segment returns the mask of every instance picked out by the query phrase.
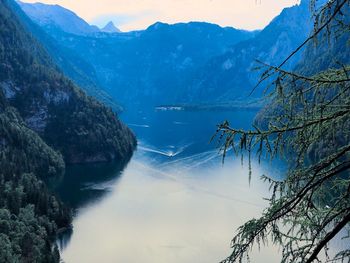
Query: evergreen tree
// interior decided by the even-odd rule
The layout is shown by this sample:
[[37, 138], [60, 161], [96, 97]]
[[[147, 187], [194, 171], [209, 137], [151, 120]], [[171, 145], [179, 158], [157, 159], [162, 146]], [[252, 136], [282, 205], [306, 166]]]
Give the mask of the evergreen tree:
[[[271, 185], [271, 194], [268, 207], [259, 218], [250, 220], [240, 227], [232, 241], [232, 254], [223, 263], [249, 261], [249, 254], [254, 245], [266, 244], [270, 242], [281, 247], [282, 255], [281, 262], [350, 262], [350, 250], [348, 246], [334, 254], [329, 253], [330, 242], [337, 236], [343, 237], [345, 242], [349, 242], [350, 202], [350, 139], [349, 135], [350, 121], [350, 72], [348, 47], [350, 24], [349, 0], [331, 0], [321, 7], [316, 0], [310, 0], [310, 6], [313, 10], [315, 23], [314, 31], [309, 38], [282, 63], [277, 66], [263, 64], [264, 70], [258, 85], [268, 82], [266, 90], [271, 105], [263, 112], [264, 120], [254, 124], [254, 129], [250, 131], [234, 129], [226, 122], [220, 125], [218, 130], [224, 155], [231, 149], [242, 154], [247, 150], [250, 161], [251, 154], [257, 152], [259, 159], [264, 156], [271, 158], [282, 155], [291, 162], [283, 181], [262, 175], [262, 179]], [[306, 46], [306, 55], [299, 69], [293, 72], [287, 71], [283, 69], [289, 59]], [[338, 54], [343, 54], [332, 61], [323, 60], [319, 57], [327, 57], [331, 49], [333, 58]], [[317, 64], [317, 61], [324, 61], [322, 65]], [[339, 49], [341, 41], [343, 48]], [[312, 73], [305, 76], [305, 72]]]

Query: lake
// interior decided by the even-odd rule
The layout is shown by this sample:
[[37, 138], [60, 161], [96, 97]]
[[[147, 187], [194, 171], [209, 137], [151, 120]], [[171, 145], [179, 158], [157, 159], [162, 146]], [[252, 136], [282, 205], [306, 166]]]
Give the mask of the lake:
[[[97, 262], [112, 263], [134, 263], [138, 262], [149, 263], [191, 263], [195, 262], [208, 263], [218, 262], [230, 254], [230, 241], [238, 227], [247, 220], [258, 216], [267, 204], [262, 197], [268, 197], [267, 187], [258, 178], [263, 174], [279, 176], [278, 169], [263, 163], [259, 165], [252, 161], [253, 177], [249, 186], [247, 162], [241, 163], [240, 158], [228, 157], [223, 165], [215, 142], [209, 143], [210, 139], [215, 132], [217, 124], [228, 119], [233, 127], [248, 129], [256, 113], [252, 111], [211, 112], [207, 111], [190, 112], [184, 111], [155, 111], [122, 114], [121, 119], [136, 133], [139, 143], [138, 149], [126, 167], [116, 164], [105, 164], [68, 167], [66, 175], [55, 188], [63, 200], [75, 209], [72, 233], [65, 233], [58, 241], [63, 260], [67, 263], [93, 263]], [[253, 262], [277, 262], [278, 250], [269, 248], [259, 253], [253, 253]]]

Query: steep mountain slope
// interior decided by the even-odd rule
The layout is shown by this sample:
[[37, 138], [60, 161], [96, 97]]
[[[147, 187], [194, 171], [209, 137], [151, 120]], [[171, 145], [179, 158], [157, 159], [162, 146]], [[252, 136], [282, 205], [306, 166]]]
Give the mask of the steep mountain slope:
[[42, 140], [38, 134], [28, 128], [15, 108], [10, 107], [1, 89], [0, 90], [0, 151], [1, 155], [0, 160], [0, 168], [2, 176], [10, 176], [11, 174], [34, 173], [39, 176], [44, 178], [48, 176], [54, 176], [61, 175], [64, 171], [65, 166], [62, 155], [52, 149]]
[[[73, 12], [58, 5], [48, 5], [40, 3], [35, 3], [31, 4], [25, 3], [18, 1], [18, 3], [28, 16], [40, 25], [44, 27], [48, 30], [55, 30], [57, 27], [65, 32], [80, 35], [86, 35], [95, 33], [100, 32], [99, 27], [89, 25], [89, 24], [79, 17]], [[40, 17], [40, 19], [37, 18]]]
[[[308, 35], [311, 29], [311, 15], [309, 9], [308, 1], [302, 1], [300, 5], [284, 9], [281, 14], [274, 19], [271, 23], [254, 38], [239, 43], [235, 45], [227, 52], [220, 56], [214, 58], [195, 74], [195, 77], [187, 85], [187, 89], [183, 95], [184, 101], [201, 102], [226, 101], [241, 99], [245, 100], [257, 81], [262, 71], [253, 71], [253, 69], [260, 65], [255, 61], [258, 60], [273, 65], [277, 65], [283, 61]], [[299, 60], [301, 55], [299, 53], [288, 63], [287, 68], [292, 69]], [[253, 96], [258, 97], [262, 94], [258, 91]]]
[[[59, 228], [69, 227], [71, 220], [71, 212], [47, 190], [45, 184], [38, 178], [47, 178], [51, 176], [60, 176], [64, 170], [64, 162], [61, 154], [55, 151], [42, 140], [39, 135], [27, 127], [17, 110], [9, 105], [7, 97], [14, 95], [7, 87], [0, 89], [0, 261], [8, 263], [24, 262], [59, 263], [59, 252], [53, 241]], [[13, 59], [18, 60], [18, 66], [24, 54], [20, 51], [8, 49], [3, 42], [16, 40], [18, 28], [12, 23], [14, 18], [5, 0], [0, 0], [0, 56], [1, 80], [8, 72], [13, 71], [5, 53], [9, 52]], [[5, 28], [12, 24], [9, 31]]]
[[[350, 6], [346, 6], [342, 9], [342, 13], [339, 19], [342, 21], [343, 25], [340, 25], [335, 22], [332, 25], [333, 32], [330, 38], [326, 31], [319, 35], [316, 43], [312, 41], [309, 43], [303, 52], [301, 52], [301, 58], [294, 69], [304, 75], [309, 76], [314, 74], [325, 70], [331, 68], [340, 68], [346, 65], [350, 65], [350, 52], [349, 45], [350, 33], [347, 31], [342, 34], [337, 33], [336, 30], [344, 30], [343, 26], [350, 24]], [[327, 41], [323, 41], [326, 37]]]
[[[314, 75], [329, 69], [337, 69], [348, 66], [350, 63], [350, 48], [349, 50], [350, 33], [346, 32], [341, 34], [337, 32], [341, 28], [337, 22], [333, 22], [331, 26], [331, 31], [323, 30], [318, 36], [316, 41], [310, 41], [298, 54], [299, 60], [291, 70], [302, 76], [312, 77]], [[258, 126], [263, 127], [267, 130], [267, 118], [275, 112], [277, 107], [280, 107], [273, 101], [271, 101], [270, 105], [264, 108], [257, 116], [255, 121]], [[350, 6], [346, 6], [342, 9], [342, 13], [337, 21], [342, 21], [343, 24], [350, 24]], [[330, 147], [326, 145], [317, 145], [317, 151], [320, 152]], [[344, 121], [344, 127], [350, 123], [348, 121]], [[337, 138], [341, 141], [345, 140], [345, 138]], [[328, 135], [325, 134], [325, 140]], [[333, 33], [329, 36], [330, 31]]]
[[[31, 20], [23, 11], [19, 5], [11, 1], [10, 4], [12, 9], [20, 19], [25, 28], [33, 34], [41, 43], [45, 43], [45, 47], [54, 61], [65, 74], [69, 76], [87, 92], [87, 94], [96, 98], [103, 103], [113, 108], [113, 110], [118, 112], [122, 109], [119, 104], [112, 100], [110, 96], [98, 87], [99, 85], [97, 77], [93, 66], [86, 62], [83, 57], [82, 57], [74, 51], [57, 45], [57, 41], [43, 30], [40, 26]], [[52, 33], [57, 31], [62, 32], [58, 27], [57, 29], [49, 31]]]
[[128, 128], [121, 123], [113, 112], [91, 98], [89, 98], [60, 73], [52, 63], [46, 52], [24, 29], [13, 13], [4, 8], [1, 18], [0, 47], [1, 62], [0, 67], [0, 87], [11, 105], [16, 107], [29, 128], [39, 133], [48, 144], [62, 153], [66, 162], [71, 163], [103, 161], [128, 158], [135, 147], [135, 138]]

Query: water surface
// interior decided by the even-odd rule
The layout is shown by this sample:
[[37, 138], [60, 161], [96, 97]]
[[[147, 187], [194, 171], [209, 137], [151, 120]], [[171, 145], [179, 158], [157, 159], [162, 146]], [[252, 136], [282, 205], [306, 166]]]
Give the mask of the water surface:
[[[266, 205], [262, 198], [268, 196], [266, 186], [259, 181], [259, 176], [264, 173], [279, 173], [267, 164], [259, 165], [253, 163], [253, 179], [249, 186], [247, 164], [241, 166], [241, 161], [230, 157], [223, 166], [214, 143], [208, 144], [217, 124], [227, 119], [236, 127], [248, 129], [255, 114], [254, 112], [167, 112], [139, 112], [123, 116], [124, 121], [135, 131], [139, 140], [139, 147], [131, 161], [124, 170], [122, 165], [107, 165], [77, 166], [68, 168], [67, 175], [56, 189], [66, 202], [77, 210], [73, 223], [73, 232], [60, 240], [62, 257], [66, 263], [92, 262], [117, 263], [132, 263], [137, 262], [150, 263], [165, 262], [169, 263], [218, 262], [230, 254], [230, 241], [237, 227], [249, 219], [260, 214]], [[258, 254], [253, 262], [276, 262], [278, 251], [269, 248]]]

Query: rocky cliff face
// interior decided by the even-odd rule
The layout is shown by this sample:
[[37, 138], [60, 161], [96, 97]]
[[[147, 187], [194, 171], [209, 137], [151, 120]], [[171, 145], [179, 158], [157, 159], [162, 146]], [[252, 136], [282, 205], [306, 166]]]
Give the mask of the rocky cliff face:
[[[307, 1], [303, 1], [300, 5], [284, 9], [281, 14], [274, 19], [266, 28], [259, 33], [254, 38], [244, 41], [232, 46], [230, 50], [223, 54], [212, 59], [202, 68], [195, 73], [195, 77], [187, 84], [187, 88], [183, 95], [184, 100], [196, 102], [216, 101], [245, 100], [257, 82], [262, 72], [261, 70], [253, 70], [260, 65], [256, 60], [272, 65], [278, 65], [296, 48], [297, 48], [308, 35], [311, 29], [311, 15]], [[300, 59], [301, 55], [297, 54], [288, 64], [286, 68], [289, 69], [293, 68]], [[256, 97], [261, 97], [262, 88], [252, 95]]]
[[40, 177], [44, 178], [52, 176], [62, 175], [64, 171], [65, 166], [62, 155], [51, 148], [41, 139], [39, 135], [27, 127], [26, 123], [24, 122], [15, 108], [9, 106], [0, 88], [0, 151], [1, 155], [0, 160], [0, 165], [1, 175], [6, 176], [13, 174], [34, 173]]

